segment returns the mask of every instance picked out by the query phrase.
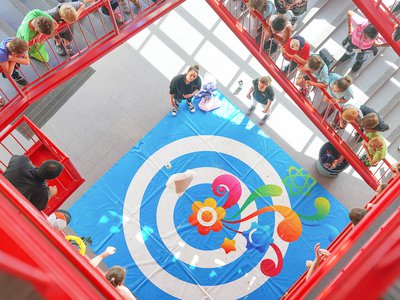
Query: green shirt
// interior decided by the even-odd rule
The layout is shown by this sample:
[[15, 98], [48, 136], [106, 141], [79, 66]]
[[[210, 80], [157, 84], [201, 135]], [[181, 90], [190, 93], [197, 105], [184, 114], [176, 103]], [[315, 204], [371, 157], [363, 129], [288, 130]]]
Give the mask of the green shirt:
[[[383, 148], [377, 149], [373, 149], [369, 147], [368, 146], [368, 150], [374, 161], [378, 162], [384, 159], [386, 155], [387, 151], [387, 146], [385, 142], [382, 147]], [[376, 137], [382, 137], [380, 133], [376, 132], [369, 132], [365, 134], [368, 138], [370, 140]]]
[[28, 42], [32, 40], [35, 37], [38, 32], [29, 28], [29, 23], [35, 18], [43, 16], [53, 20], [50, 15], [38, 9], [35, 9], [31, 11], [26, 15], [18, 29], [17, 33], [17, 37], [19, 37], [24, 40]]

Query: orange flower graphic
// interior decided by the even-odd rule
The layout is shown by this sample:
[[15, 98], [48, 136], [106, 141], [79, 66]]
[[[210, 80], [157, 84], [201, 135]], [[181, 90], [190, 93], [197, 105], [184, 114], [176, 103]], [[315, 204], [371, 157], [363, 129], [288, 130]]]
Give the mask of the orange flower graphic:
[[217, 207], [216, 201], [212, 198], [208, 198], [202, 203], [201, 201], [197, 201], [192, 204], [192, 208], [193, 214], [190, 215], [188, 220], [190, 224], [197, 227], [198, 232], [202, 235], [206, 235], [211, 231], [217, 232], [221, 230], [223, 226], [221, 220], [225, 217], [226, 213], [224, 207]]

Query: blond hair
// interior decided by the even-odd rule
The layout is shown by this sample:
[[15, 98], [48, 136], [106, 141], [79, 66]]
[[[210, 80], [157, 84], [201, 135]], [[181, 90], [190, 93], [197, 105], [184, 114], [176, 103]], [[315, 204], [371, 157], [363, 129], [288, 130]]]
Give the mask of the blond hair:
[[60, 8], [59, 10], [60, 18], [67, 23], [73, 23], [77, 21], [78, 17], [78, 15], [76, 9], [72, 6], [68, 4], [63, 4]]
[[272, 80], [270, 76], [262, 76], [259, 78], [259, 82], [262, 83], [266, 84], [268, 86], [271, 84]]
[[378, 149], [383, 147], [385, 143], [385, 140], [381, 137], [375, 137], [370, 140], [369, 141], [369, 146], [373, 147]]
[[267, 0], [249, 0], [247, 4], [247, 6], [249, 9], [253, 9], [257, 11], [262, 14], [264, 11], [267, 5]]
[[357, 121], [358, 116], [359, 118], [359, 113], [357, 109], [355, 108], [348, 108], [344, 110], [342, 114], [342, 119], [348, 122], [352, 122]]
[[200, 67], [198, 64], [193, 64], [195, 65], [190, 66], [187, 72], [188, 73], [191, 71], [195, 71], [198, 75]]

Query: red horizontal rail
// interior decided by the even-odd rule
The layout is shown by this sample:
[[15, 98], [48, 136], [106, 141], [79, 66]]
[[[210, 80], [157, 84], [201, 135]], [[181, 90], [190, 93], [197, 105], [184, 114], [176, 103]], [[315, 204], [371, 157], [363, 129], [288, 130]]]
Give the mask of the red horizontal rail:
[[[329, 285], [321, 292], [317, 299], [325, 299], [329, 300], [342, 299], [378, 299], [387, 289], [400, 275], [400, 208], [398, 208], [360, 250]], [[391, 187], [398, 190], [392, 195], [398, 197], [400, 193], [400, 176], [398, 176], [396, 181]], [[368, 213], [373, 214], [373, 210]]]

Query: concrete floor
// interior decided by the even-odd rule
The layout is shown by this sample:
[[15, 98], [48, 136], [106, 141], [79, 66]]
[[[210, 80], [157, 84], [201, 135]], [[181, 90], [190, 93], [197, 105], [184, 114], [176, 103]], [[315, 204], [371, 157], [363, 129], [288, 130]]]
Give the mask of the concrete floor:
[[[43, 128], [44, 132], [67, 154], [87, 181], [64, 203], [64, 208], [68, 208], [98, 179], [170, 111], [168, 92], [169, 80], [177, 74], [185, 72], [189, 65], [197, 62], [201, 67], [200, 75], [204, 77], [205, 72], [211, 72], [218, 80], [218, 88], [236, 105], [245, 112], [251, 103], [246, 97], [252, 79], [267, 73], [204, 1], [189, 0], [172, 12], [93, 65], [96, 72], [88, 81], [56, 114]], [[362, 206], [369, 201], [374, 193], [354, 171], [350, 168], [334, 179], [321, 177], [314, 168], [319, 149], [326, 140], [314, 126], [284, 93], [280, 87], [275, 85], [276, 98], [274, 103], [272, 115], [263, 129], [277, 144], [314, 177], [333, 195], [348, 208]], [[257, 124], [262, 111], [258, 110], [252, 120]], [[238, 80], [244, 80], [244, 87], [242, 91], [238, 91]]]

